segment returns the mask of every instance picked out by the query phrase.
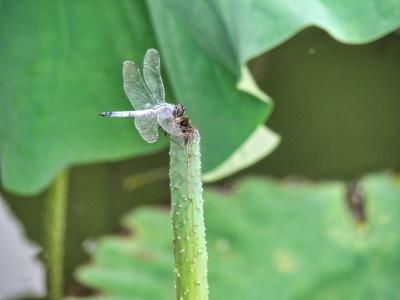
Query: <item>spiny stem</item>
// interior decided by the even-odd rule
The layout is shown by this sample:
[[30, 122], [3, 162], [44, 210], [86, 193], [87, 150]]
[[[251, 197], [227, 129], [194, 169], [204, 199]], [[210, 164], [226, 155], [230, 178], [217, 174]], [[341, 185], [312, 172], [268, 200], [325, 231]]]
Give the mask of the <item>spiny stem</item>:
[[47, 272], [48, 296], [48, 300], [60, 300], [63, 296], [63, 282], [64, 278], [63, 274], [64, 270], [64, 242], [65, 238], [66, 216], [67, 193], [68, 189], [68, 170], [65, 169], [59, 173], [49, 190], [46, 201], [45, 232], [46, 245], [45, 250], [45, 256]]
[[171, 142], [170, 149], [170, 169], [171, 203], [172, 207], [171, 211], [171, 215], [173, 230], [173, 241], [175, 260], [175, 283], [177, 300], [208, 300], [207, 265], [207, 257], [206, 240], [203, 213], [202, 183], [201, 178], [200, 145], [200, 137], [197, 131], [193, 134], [193, 138], [189, 143], [183, 139], [178, 139], [178, 143]]

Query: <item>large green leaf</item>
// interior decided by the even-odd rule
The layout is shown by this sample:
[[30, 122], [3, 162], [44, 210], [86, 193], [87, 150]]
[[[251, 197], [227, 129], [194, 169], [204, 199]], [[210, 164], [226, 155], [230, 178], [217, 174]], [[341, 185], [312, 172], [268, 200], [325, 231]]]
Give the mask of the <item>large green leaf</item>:
[[[397, 299], [400, 295], [397, 286], [400, 262], [399, 248], [400, 244], [399, 223], [400, 199], [400, 186], [389, 176], [380, 175], [367, 178], [362, 182], [367, 202], [367, 227], [360, 231], [355, 228], [345, 203], [343, 185], [338, 183], [310, 184], [277, 182], [258, 178], [244, 180], [232, 187], [230, 192], [208, 189], [205, 194], [206, 207], [205, 212], [209, 257], [210, 298], [216, 299]], [[101, 239], [94, 252], [92, 264], [81, 268], [77, 274], [81, 281], [104, 292], [108, 299], [173, 299], [173, 262], [169, 216], [167, 210], [141, 209], [130, 213], [123, 221], [124, 226], [132, 233], [127, 236]]]
[[[195, 36], [190, 32], [185, 23], [180, 22], [173, 11], [169, 9], [163, 1], [148, 1], [149, 9], [161, 48], [167, 71], [178, 100], [186, 106], [195, 126], [199, 129], [202, 139], [202, 163], [204, 171], [206, 172], [216, 167], [229, 157], [251, 134], [265, 120], [267, 112], [271, 109], [271, 105], [259, 101], [254, 97], [239, 91], [235, 89], [236, 80], [235, 75], [218, 60], [197, 43]], [[228, 46], [222, 40], [221, 47]], [[218, 27], [208, 29], [219, 31]]]
[[[215, 169], [221, 169], [221, 165], [238, 148], [257, 127], [262, 119], [271, 111], [271, 99], [258, 89], [246, 65], [249, 60], [279, 44], [304, 27], [315, 25], [325, 29], [340, 41], [351, 43], [364, 43], [377, 38], [393, 30], [400, 25], [400, 12], [398, 2], [389, 0], [379, 2], [373, 1], [348, 0], [314, 1], [267, 1], [253, 0], [244, 2], [220, 0], [205, 1], [166, 0], [162, 1], [147, 1], [154, 26], [165, 60], [168, 73], [179, 101], [188, 107], [195, 124], [199, 128], [203, 138], [203, 155], [205, 171], [215, 173]], [[246, 91], [251, 95], [246, 96], [234, 90], [235, 86], [241, 90]], [[257, 98], [264, 101], [266, 105], [261, 106], [253, 102]], [[254, 162], [261, 157], [255, 156], [248, 159]], [[244, 163], [232, 169], [240, 169], [248, 164]], [[270, 153], [265, 146], [262, 152]]]
[[[121, 81], [121, 61], [128, 59], [140, 62], [146, 48], [160, 46], [163, 67], [165, 66], [177, 100], [186, 106], [193, 121], [202, 134], [203, 165], [206, 172], [216, 168], [235, 152], [262, 123], [271, 110], [270, 99], [258, 89], [245, 65], [248, 60], [282, 42], [302, 28], [314, 24], [326, 29], [339, 40], [352, 43], [366, 42], [379, 37], [400, 25], [400, 12], [397, 0], [375, 1], [371, 0], [333, 1], [249, 1], [245, 3], [237, 1], [147, 1], [157, 41], [154, 37], [144, 2], [123, 0], [115, 2], [105, 0], [77, 2], [20, 0], [22, 1], [2, 1], [0, 8], [0, 109], [2, 113], [0, 120], [0, 159], [2, 183], [7, 189], [21, 193], [35, 193], [45, 187], [59, 170], [67, 165], [104, 160], [112, 160], [153, 152], [164, 146], [165, 142], [148, 145], [140, 139], [128, 120], [99, 120], [95, 112], [112, 109], [128, 109], [130, 105], [123, 94]], [[250, 93], [246, 94], [236, 90], [236, 86]], [[262, 143], [271, 147], [272, 142]], [[246, 160], [255, 162], [256, 157]]]
[[164, 8], [174, 12], [202, 47], [229, 69], [239, 74], [245, 63], [251, 59], [283, 42], [299, 30], [312, 25], [323, 28], [338, 40], [347, 43], [365, 43], [381, 37], [391, 31], [395, 30], [400, 24], [400, 6], [398, 0], [327, 0], [323, 1], [311, 0], [272, 0], [268, 1], [250, 0], [245, 2], [238, 0], [219, 0], [191, 2], [183, 0], [163, 0]]
[[70, 2], [45, 0], [39, 1], [2, 1], [0, 8], [0, 110], [2, 114], [0, 121], [0, 151], [2, 182], [6, 188], [21, 193], [34, 193], [45, 187], [56, 173], [66, 165], [94, 161], [116, 159], [152, 152], [166, 145], [165, 140], [150, 146], [140, 138], [133, 127], [133, 122], [126, 120], [105, 120], [98, 117], [97, 112], [107, 110], [130, 109], [130, 105], [123, 93], [122, 82], [122, 61], [129, 59], [141, 62], [147, 48], [156, 46], [144, 3], [140, 1], [120, 1], [116, 3], [106, 0], [98, 1]]

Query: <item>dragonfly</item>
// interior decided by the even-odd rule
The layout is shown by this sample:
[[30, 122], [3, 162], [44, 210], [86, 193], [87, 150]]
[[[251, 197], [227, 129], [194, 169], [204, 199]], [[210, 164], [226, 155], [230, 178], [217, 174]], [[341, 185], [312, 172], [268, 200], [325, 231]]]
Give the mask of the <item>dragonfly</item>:
[[155, 143], [158, 139], [158, 129], [171, 136], [179, 136], [184, 137], [193, 130], [192, 129], [189, 118], [185, 116], [185, 108], [180, 104], [172, 104], [165, 102], [165, 93], [160, 68], [160, 56], [156, 49], [149, 49], [144, 57], [143, 70], [143, 77], [138, 66], [133, 61], [125, 61], [123, 64], [123, 82], [125, 93], [135, 110], [133, 111], [123, 111], [101, 112], [99, 115], [106, 117], [123, 117], [134, 118], [135, 126], [143, 139], [149, 143]]

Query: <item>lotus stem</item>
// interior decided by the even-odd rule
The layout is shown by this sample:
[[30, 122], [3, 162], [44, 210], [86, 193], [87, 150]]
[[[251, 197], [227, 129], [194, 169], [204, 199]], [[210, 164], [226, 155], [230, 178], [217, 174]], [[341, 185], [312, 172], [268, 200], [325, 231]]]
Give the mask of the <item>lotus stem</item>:
[[175, 137], [171, 138], [170, 154], [170, 176], [171, 198], [171, 215], [173, 231], [173, 244], [175, 260], [175, 267], [174, 271], [176, 294], [176, 300], [208, 300], [207, 265], [207, 256], [206, 239], [203, 212], [203, 206], [200, 153], [200, 137], [196, 129], [190, 137]]
[[50, 188], [48, 193], [46, 206], [45, 233], [46, 244], [45, 251], [45, 257], [47, 273], [48, 297], [49, 300], [58, 300], [63, 298], [64, 262], [64, 247], [65, 237], [66, 217], [68, 182], [68, 170], [64, 170], [58, 174], [58, 175]]

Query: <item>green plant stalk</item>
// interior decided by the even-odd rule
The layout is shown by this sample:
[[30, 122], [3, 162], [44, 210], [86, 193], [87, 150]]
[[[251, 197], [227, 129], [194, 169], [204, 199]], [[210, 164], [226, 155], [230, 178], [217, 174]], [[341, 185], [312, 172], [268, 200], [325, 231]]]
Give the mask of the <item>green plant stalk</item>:
[[175, 260], [175, 269], [174, 271], [177, 300], [204, 300], [208, 299], [207, 265], [207, 256], [206, 239], [203, 212], [203, 206], [200, 153], [200, 137], [197, 130], [192, 139], [193, 140], [186, 144], [184, 138], [175, 138], [171, 141], [170, 152], [170, 165], [171, 209], [171, 215], [173, 231], [173, 244]]
[[63, 295], [64, 265], [64, 244], [65, 238], [66, 216], [67, 193], [68, 189], [68, 171], [66, 169], [59, 173], [49, 190], [46, 201], [45, 230], [45, 257], [47, 273], [48, 299], [51, 300], [57, 300], [62, 299]]

